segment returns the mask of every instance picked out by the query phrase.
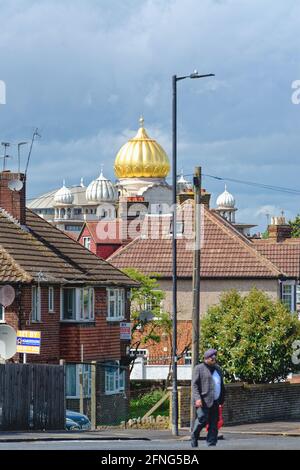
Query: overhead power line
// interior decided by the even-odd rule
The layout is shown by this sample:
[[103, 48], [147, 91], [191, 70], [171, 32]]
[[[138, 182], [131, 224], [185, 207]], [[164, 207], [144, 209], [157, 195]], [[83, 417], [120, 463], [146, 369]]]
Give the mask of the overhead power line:
[[[260, 188], [279, 192], [283, 192], [291, 194], [300, 195], [300, 188], [299, 190], [291, 188], [284, 187], [272, 185], [250, 181], [235, 179], [236, 178], [224, 177], [217, 176], [215, 175], [203, 174], [203, 176], [208, 178], [215, 179], [221, 181], [228, 181], [236, 183]], [[189, 175], [183, 175], [186, 177], [192, 177], [193, 175], [191, 174]]]

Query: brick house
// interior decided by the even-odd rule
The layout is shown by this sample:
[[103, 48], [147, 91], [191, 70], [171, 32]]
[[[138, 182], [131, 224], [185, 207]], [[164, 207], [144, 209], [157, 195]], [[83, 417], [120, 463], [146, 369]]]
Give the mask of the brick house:
[[105, 259], [109, 258], [111, 255], [121, 247], [127, 245], [132, 239], [128, 233], [128, 221], [125, 219], [115, 219], [111, 220], [102, 220], [87, 222], [84, 224], [77, 238], [77, 241], [99, 257]]
[[[216, 212], [203, 205], [202, 219], [201, 276], [200, 311], [201, 316], [205, 314], [209, 306], [216, 304], [224, 291], [235, 289], [242, 293], [246, 294], [254, 287], [264, 291], [273, 299], [282, 299], [292, 311], [300, 308], [299, 274], [300, 264], [300, 240], [287, 239], [290, 234], [286, 227], [278, 226], [269, 230], [270, 240], [252, 240], [240, 233], [235, 227]], [[172, 313], [172, 255], [171, 218], [163, 217], [160, 222], [156, 222], [158, 229], [153, 231], [155, 224], [151, 223], [151, 234], [149, 230], [149, 224], [139, 237], [112, 255], [109, 260], [119, 268], [133, 267], [146, 274], [158, 273], [160, 288], [165, 292], [164, 310]], [[185, 224], [188, 219], [192, 220], [193, 205], [192, 201], [186, 201], [187, 217], [177, 228], [178, 322], [178, 353], [191, 344], [193, 250], [189, 247], [190, 240], [185, 237]], [[160, 359], [160, 364], [167, 365], [171, 352], [170, 340], [167, 335], [163, 335], [159, 344], [149, 344], [139, 353], [147, 357], [148, 364], [156, 363], [157, 358], [166, 358], [165, 363]], [[153, 370], [149, 368], [149, 374], [165, 374], [162, 368]], [[189, 351], [182, 362], [187, 365], [191, 364]]]
[[[97, 379], [97, 387], [102, 389], [106, 409], [114, 403], [116, 410], [125, 410], [128, 403], [128, 375], [128, 368], [121, 367], [127, 363], [129, 340], [120, 340], [120, 321], [129, 322], [130, 301], [128, 293], [135, 282], [109, 263], [99, 258], [62, 232], [30, 210], [25, 208], [25, 177], [21, 174], [15, 174], [5, 171], [0, 174], [0, 284], [14, 287], [16, 296], [12, 305], [1, 309], [0, 322], [9, 324], [15, 329], [41, 331], [41, 355], [28, 355], [27, 362], [56, 363], [63, 359], [66, 363], [67, 393], [70, 400], [78, 400], [78, 365], [82, 360], [86, 365], [86, 375], [90, 375], [89, 362], [94, 361], [103, 365]], [[21, 180], [24, 184], [20, 191], [10, 190], [12, 180]], [[22, 354], [16, 354], [13, 359], [16, 362], [22, 361]]]

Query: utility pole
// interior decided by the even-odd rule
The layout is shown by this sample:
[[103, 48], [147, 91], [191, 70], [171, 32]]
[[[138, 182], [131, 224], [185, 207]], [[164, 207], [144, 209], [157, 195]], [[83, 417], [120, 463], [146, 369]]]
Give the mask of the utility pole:
[[[195, 243], [193, 257], [193, 298], [192, 321], [192, 362], [191, 366], [193, 371], [194, 367], [199, 363], [200, 328], [200, 267], [201, 221], [201, 194], [202, 172], [201, 167], [196, 167], [193, 180], [194, 188], [194, 225]], [[195, 410], [192, 398], [191, 400], [190, 419], [191, 429], [192, 431], [195, 418]], [[191, 398], [192, 396], [192, 388], [191, 390]]]

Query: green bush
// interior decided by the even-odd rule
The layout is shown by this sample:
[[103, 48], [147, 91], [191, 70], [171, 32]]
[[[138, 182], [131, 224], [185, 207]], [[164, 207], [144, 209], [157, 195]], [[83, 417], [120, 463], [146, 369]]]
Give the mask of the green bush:
[[207, 348], [212, 347], [218, 349], [218, 361], [224, 371], [225, 379], [230, 382], [243, 381], [250, 383], [266, 383], [279, 381], [286, 378], [288, 374], [294, 370], [292, 362], [292, 344], [295, 339], [300, 339], [300, 323], [296, 316], [290, 312], [281, 302], [271, 300], [264, 292], [254, 289], [248, 295], [242, 296], [235, 290], [223, 294], [218, 305], [210, 307], [207, 314], [201, 323], [201, 356]]
[[[130, 400], [130, 419], [135, 418], [142, 417], [161, 399], [166, 392], [162, 390], [155, 390], [135, 399]], [[169, 416], [169, 400], [167, 399], [160, 407], [160, 408], [153, 413], [153, 416], [159, 416], [157, 415], [165, 416]]]

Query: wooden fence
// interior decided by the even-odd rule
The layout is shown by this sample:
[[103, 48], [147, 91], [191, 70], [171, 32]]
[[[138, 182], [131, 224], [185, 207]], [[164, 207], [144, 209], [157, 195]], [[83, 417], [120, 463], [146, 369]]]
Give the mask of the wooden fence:
[[63, 366], [55, 365], [25, 364], [6, 364], [0, 366], [0, 430], [59, 430], [65, 428], [65, 375]]

